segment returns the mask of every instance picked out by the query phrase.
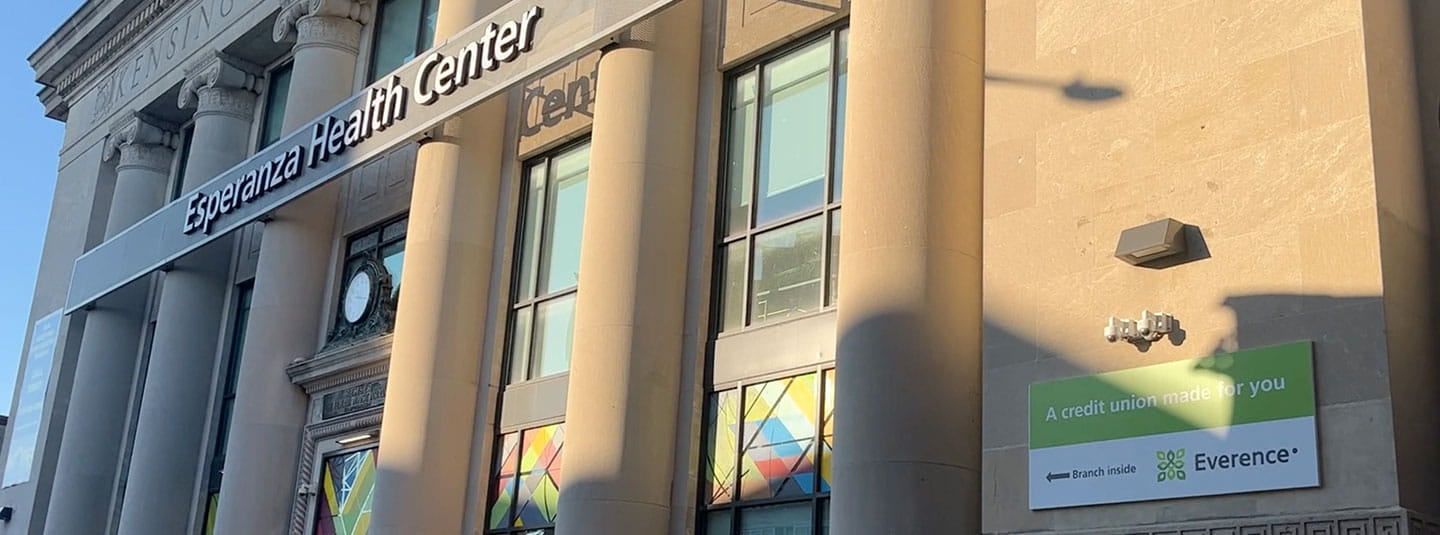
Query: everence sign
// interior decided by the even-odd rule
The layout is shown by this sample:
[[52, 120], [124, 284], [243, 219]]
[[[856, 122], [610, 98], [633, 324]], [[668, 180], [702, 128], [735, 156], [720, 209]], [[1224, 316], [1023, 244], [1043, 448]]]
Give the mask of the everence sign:
[[66, 304], [68, 314], [226, 234], [263, 217], [292, 200], [399, 145], [413, 141], [442, 122], [568, 58], [594, 50], [630, 26], [679, 0], [530, 0], [509, 3], [324, 114], [197, 189], [195, 193], [171, 203], [77, 259]]
[[1030, 453], [1029, 464], [1030, 509], [1040, 509], [1319, 486], [1312, 347], [1309, 341], [1275, 346], [1089, 376], [1031, 384], [1029, 404]]

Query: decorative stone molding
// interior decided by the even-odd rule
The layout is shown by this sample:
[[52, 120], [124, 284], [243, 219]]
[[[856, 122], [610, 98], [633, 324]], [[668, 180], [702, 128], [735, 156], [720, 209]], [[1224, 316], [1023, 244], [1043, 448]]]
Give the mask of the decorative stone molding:
[[[108, 161], [113, 159], [118, 155], [120, 159], [119, 165], [123, 167], [127, 165], [164, 168], [168, 169], [170, 163], [166, 154], [173, 154], [176, 135], [170, 125], [138, 112], [130, 112], [113, 124], [103, 147], [104, 159]], [[155, 161], [162, 157], [166, 158], [162, 164]]]
[[313, 358], [302, 360], [287, 367], [287, 372], [293, 383], [300, 386], [310, 395], [342, 385], [385, 376], [388, 372], [388, 366], [393, 339], [392, 334], [373, 338], [369, 340], [339, 349], [320, 353]]
[[217, 113], [248, 119], [253, 115], [256, 94], [263, 68], [220, 52], [212, 52], [189, 65], [186, 69], [177, 104], [182, 109], [197, 106], [197, 115]]
[[272, 37], [277, 43], [296, 36], [298, 46], [308, 44], [319, 44], [339, 47], [358, 51], [360, 38], [359, 26], [370, 23], [373, 6], [369, 0], [295, 0], [280, 10], [273, 29]]
[[133, 10], [125, 21], [117, 26], [116, 30], [98, 46], [92, 49], [84, 59], [65, 69], [65, 74], [54, 85], [57, 91], [66, 97], [83, 82], [96, 75], [100, 65], [109, 60], [140, 37], [146, 35], [148, 31], [170, 13], [173, 7], [183, 3], [179, 0], [151, 0], [143, 7]]
[[1379, 535], [1434, 535], [1440, 532], [1440, 525], [1420, 519], [1413, 511], [1401, 508], [1359, 510], [1321, 514], [1235, 518], [1209, 521], [1140, 526], [1132, 526], [1095, 530], [1058, 530], [1043, 533], [1081, 533], [1089, 535]]
[[314, 479], [314, 473], [317, 468], [317, 453], [319, 441], [352, 432], [379, 427], [382, 420], [383, 406], [354, 414], [348, 418], [338, 421], [307, 425], [302, 438], [299, 465], [296, 474], [296, 494], [292, 511], [292, 519], [289, 534], [294, 535], [304, 535], [309, 522], [312, 504], [317, 491], [310, 488], [310, 481]]

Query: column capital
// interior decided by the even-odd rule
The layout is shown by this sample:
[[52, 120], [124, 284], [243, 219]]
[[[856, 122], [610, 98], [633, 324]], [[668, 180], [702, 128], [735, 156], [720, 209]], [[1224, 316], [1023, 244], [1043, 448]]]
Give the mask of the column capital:
[[206, 55], [189, 65], [185, 71], [185, 79], [181, 87], [178, 103], [180, 108], [197, 107], [197, 113], [218, 112], [236, 116], [248, 120], [253, 113], [254, 96], [258, 89], [262, 67], [217, 51]]
[[173, 150], [176, 136], [171, 125], [148, 116], [142, 113], [132, 111], [112, 125], [103, 149], [106, 161], [121, 156], [121, 165], [140, 162], [132, 161], [138, 158], [149, 160], [145, 155], [158, 155], [158, 149]]
[[357, 26], [368, 24], [372, 17], [373, 6], [371, 0], [295, 0], [282, 9], [276, 19], [272, 36], [276, 43], [297, 36], [297, 45], [312, 43], [358, 50], [360, 37]]

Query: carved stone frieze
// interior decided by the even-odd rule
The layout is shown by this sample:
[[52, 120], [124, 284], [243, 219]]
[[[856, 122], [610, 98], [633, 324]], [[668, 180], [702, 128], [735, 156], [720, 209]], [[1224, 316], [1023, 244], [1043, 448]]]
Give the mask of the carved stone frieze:
[[1321, 514], [1239, 518], [1163, 524], [1092, 530], [1056, 530], [1045, 533], [1083, 533], [1089, 535], [1440, 535], [1440, 525], [1421, 519], [1415, 512], [1400, 508], [1375, 510], [1359, 510]]

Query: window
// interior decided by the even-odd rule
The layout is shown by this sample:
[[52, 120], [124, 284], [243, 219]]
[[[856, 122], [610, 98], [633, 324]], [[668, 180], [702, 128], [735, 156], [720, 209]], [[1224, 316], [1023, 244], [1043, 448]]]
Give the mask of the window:
[[257, 146], [257, 150], [263, 149], [276, 142], [284, 134], [283, 124], [292, 73], [293, 63], [286, 63], [270, 71], [268, 78], [268, 84], [265, 91], [265, 101]]
[[562, 483], [561, 464], [565, 437], [563, 423], [528, 430], [503, 434], [496, 445], [488, 511], [487, 534], [553, 535], [559, 495]]
[[723, 223], [718, 260], [721, 272], [719, 330], [735, 332], [746, 327], [814, 312], [835, 303], [840, 219], [841, 171], [848, 32], [842, 28], [789, 52], [741, 71], [729, 81]]
[[372, 82], [393, 71], [432, 46], [438, 8], [438, 0], [383, 0], [379, 3], [367, 83]]
[[567, 148], [532, 162], [527, 167], [521, 201], [524, 213], [519, 225], [508, 356], [508, 376], [511, 383], [557, 374], [568, 370], [572, 350], [573, 327], [580, 261], [580, 242], [585, 210], [589, 163], [589, 142]]
[[232, 325], [230, 349], [227, 355], [223, 380], [221, 386], [221, 402], [217, 418], [218, 423], [207, 483], [206, 521], [203, 533], [208, 535], [214, 533], [214, 522], [218, 507], [219, 496], [226, 456], [228, 438], [237, 390], [240, 357], [243, 352], [244, 342], [253, 293], [253, 284], [247, 283], [238, 288], [235, 314]]
[[378, 261], [384, 268], [389, 277], [389, 294], [381, 297], [382, 301], [387, 299], [393, 304], [398, 297], [404, 260], [405, 241], [408, 218], [402, 218], [372, 228], [350, 239], [342, 283], [347, 280], [367, 261]]
[[828, 504], [832, 459], [835, 370], [829, 369], [792, 377], [744, 385], [710, 394], [707, 400], [702, 488], [704, 535], [799, 534], [828, 533]]
[[172, 183], [169, 201], [173, 201], [179, 198], [184, 192], [184, 183], [189, 160], [191, 152], [194, 134], [194, 124], [192, 123], [183, 128], [181, 134], [181, 145], [177, 160], [176, 169]]
[[376, 448], [369, 448], [331, 456], [323, 461], [321, 480], [316, 490], [315, 517], [313, 535], [365, 535], [369, 530], [372, 502], [376, 479]]

